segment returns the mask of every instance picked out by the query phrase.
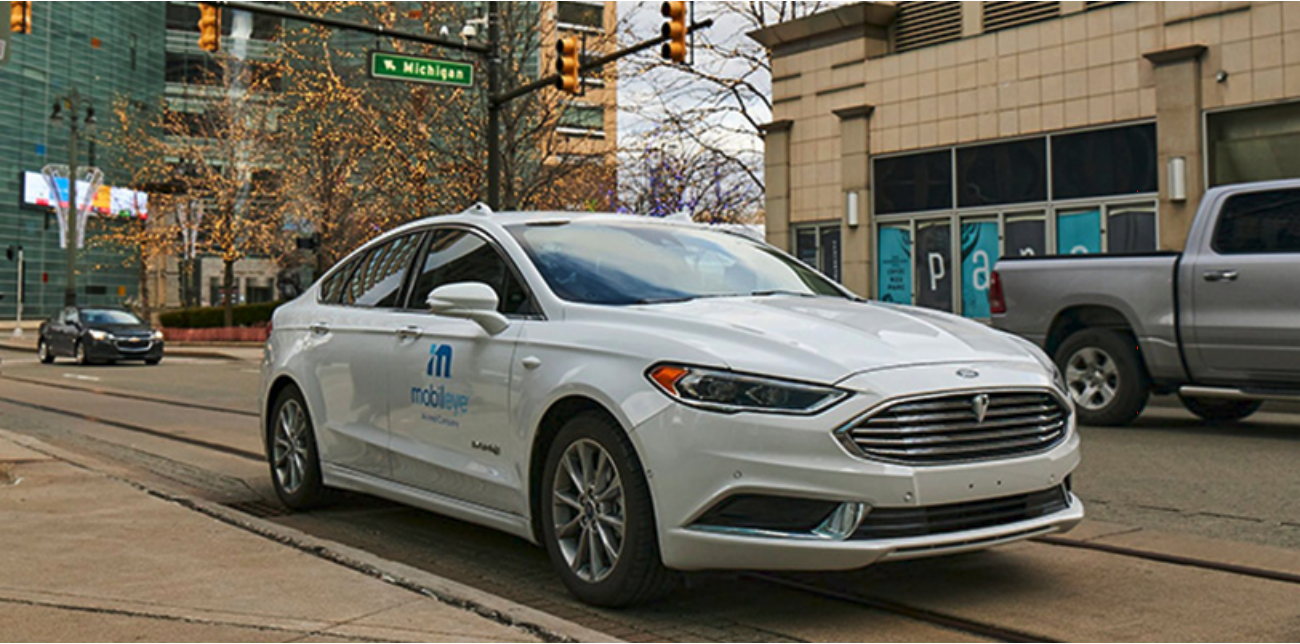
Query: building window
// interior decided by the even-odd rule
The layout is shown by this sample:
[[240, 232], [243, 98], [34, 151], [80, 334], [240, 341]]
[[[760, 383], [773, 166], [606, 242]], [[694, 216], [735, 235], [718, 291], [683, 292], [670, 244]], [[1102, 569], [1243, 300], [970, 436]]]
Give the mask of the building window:
[[604, 8], [603, 3], [573, 2], [562, 1], [557, 3], [557, 22], [564, 27], [576, 27], [595, 30], [603, 32], [603, 26]]
[[950, 209], [952, 205], [952, 159], [951, 149], [942, 151], [879, 159], [875, 161], [875, 213], [882, 214]]
[[1045, 201], [1047, 194], [1045, 139], [1034, 139], [961, 148], [957, 149], [957, 200], [960, 208]]
[[[920, 305], [979, 318], [989, 317], [987, 291], [992, 270], [999, 257], [1059, 254], [1151, 252], [1157, 248], [1156, 157], [1154, 125], [1146, 124], [1110, 129], [1068, 133], [875, 159], [873, 163], [877, 272], [876, 295], [881, 301]], [[1048, 181], [1048, 150], [1051, 154], [1052, 180]], [[956, 166], [956, 181], [952, 181], [952, 165]]]
[[1285, 104], [1210, 114], [1207, 118], [1207, 153], [1209, 182], [1211, 187], [1228, 184], [1300, 177], [1300, 103]]
[[561, 133], [570, 134], [603, 136], [605, 121], [605, 106], [593, 105], [570, 104], [566, 106], [561, 114], [558, 125]]
[[841, 241], [840, 222], [833, 222], [795, 226], [794, 231], [794, 254], [800, 260], [836, 282], [841, 281]]
[[1052, 140], [1052, 184], [1053, 198], [1059, 200], [1125, 194], [1153, 193], [1157, 191], [1158, 163], [1154, 123], [1129, 127], [1108, 129], [1054, 136]]

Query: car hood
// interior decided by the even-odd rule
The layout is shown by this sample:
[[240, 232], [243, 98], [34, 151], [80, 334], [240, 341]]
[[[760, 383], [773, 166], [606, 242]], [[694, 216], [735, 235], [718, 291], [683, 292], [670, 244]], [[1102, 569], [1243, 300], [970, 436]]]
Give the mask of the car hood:
[[86, 328], [91, 329], [104, 331], [120, 337], [143, 337], [152, 335], [152, 328], [147, 325], [100, 324], [89, 324]]
[[819, 382], [835, 383], [862, 372], [925, 364], [1003, 362], [1039, 363], [1026, 347], [1008, 335], [964, 318], [926, 309], [829, 297], [774, 296], [735, 298], [702, 298], [686, 302], [622, 308], [621, 322], [652, 326], [660, 337], [687, 344], [710, 355], [733, 370]]

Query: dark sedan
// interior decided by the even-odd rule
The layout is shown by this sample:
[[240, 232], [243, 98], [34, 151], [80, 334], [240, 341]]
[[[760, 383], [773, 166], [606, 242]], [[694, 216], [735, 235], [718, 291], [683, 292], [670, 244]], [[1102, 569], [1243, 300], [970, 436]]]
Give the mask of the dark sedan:
[[42, 323], [39, 330], [38, 351], [41, 362], [48, 364], [60, 356], [73, 357], [79, 365], [123, 360], [141, 360], [150, 365], [158, 364], [163, 357], [164, 345], [162, 332], [153, 328], [134, 314], [124, 309], [101, 307], [67, 307]]

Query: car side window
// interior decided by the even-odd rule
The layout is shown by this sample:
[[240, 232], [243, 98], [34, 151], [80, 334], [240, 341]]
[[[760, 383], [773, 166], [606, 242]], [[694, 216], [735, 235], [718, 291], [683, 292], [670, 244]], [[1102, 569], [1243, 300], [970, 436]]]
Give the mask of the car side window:
[[1240, 194], [1230, 197], [1222, 208], [1213, 239], [1212, 248], [1222, 254], [1300, 253], [1300, 190], [1275, 190]]
[[323, 283], [320, 289], [319, 302], [327, 304], [339, 304], [343, 292], [343, 288], [346, 283], [349, 275], [355, 267], [357, 262], [354, 258], [354, 260], [343, 266], [329, 275]]
[[411, 308], [423, 309], [429, 293], [440, 286], [462, 282], [484, 282], [495, 290], [499, 299], [498, 311], [505, 315], [527, 316], [534, 313], [529, 295], [498, 250], [481, 237], [464, 230], [444, 229], [433, 232], [408, 302]]
[[411, 262], [419, 245], [422, 233], [412, 233], [397, 238], [372, 249], [360, 263], [342, 291], [340, 302], [345, 305], [364, 307], [391, 308], [398, 306], [401, 289]]

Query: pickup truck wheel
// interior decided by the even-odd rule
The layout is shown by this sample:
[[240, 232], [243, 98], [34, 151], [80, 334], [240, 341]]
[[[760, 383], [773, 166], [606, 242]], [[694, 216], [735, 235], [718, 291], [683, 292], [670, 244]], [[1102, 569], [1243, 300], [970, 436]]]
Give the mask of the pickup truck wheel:
[[1150, 383], [1131, 335], [1109, 329], [1089, 328], [1070, 335], [1057, 350], [1055, 359], [1063, 374], [1068, 391], [1075, 405], [1080, 423], [1087, 425], [1116, 426], [1124, 425], [1136, 418], [1144, 408], [1149, 398]]
[[1180, 394], [1179, 397], [1185, 407], [1194, 414], [1207, 421], [1226, 422], [1241, 420], [1249, 416], [1258, 410], [1262, 404], [1262, 401], [1252, 400], [1238, 400], [1188, 397]]

